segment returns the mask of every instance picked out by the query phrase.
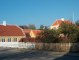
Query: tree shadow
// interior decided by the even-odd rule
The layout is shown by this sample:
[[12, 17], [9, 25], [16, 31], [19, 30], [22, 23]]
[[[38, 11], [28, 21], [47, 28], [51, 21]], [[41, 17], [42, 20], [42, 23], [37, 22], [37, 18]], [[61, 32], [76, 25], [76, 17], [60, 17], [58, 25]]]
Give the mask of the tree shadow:
[[77, 44], [73, 43], [72, 44], [70, 48], [69, 52], [68, 52], [62, 56], [55, 59], [53, 60], [79, 60], [79, 45], [78, 47], [79, 42], [78, 44], [76, 43]]
[[39, 57], [44, 57], [48, 55], [48, 53], [47, 52], [39, 51], [35, 50], [37, 51], [33, 50], [35, 51], [29, 50], [31, 51], [24, 51], [17, 53], [12, 53], [4, 54], [0, 54], [0, 60], [16, 60], [29, 59], [37, 59]]

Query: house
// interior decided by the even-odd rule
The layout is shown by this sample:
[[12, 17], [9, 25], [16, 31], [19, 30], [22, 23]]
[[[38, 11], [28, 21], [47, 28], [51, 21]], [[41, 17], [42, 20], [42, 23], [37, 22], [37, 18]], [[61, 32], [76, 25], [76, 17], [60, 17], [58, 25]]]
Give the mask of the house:
[[73, 23], [69, 20], [66, 20], [63, 18], [59, 19], [57, 19], [50, 27], [50, 29], [55, 29], [56, 31], [59, 27], [59, 25], [60, 27], [63, 22], [68, 24], [72, 24]]
[[30, 33], [31, 29], [23, 29], [23, 31], [28, 39], [29, 36], [30, 38]]
[[41, 30], [37, 30], [27, 29], [23, 29], [24, 32], [28, 39], [29, 37], [32, 38], [36, 38], [42, 31]]
[[36, 37], [39, 36], [42, 31], [41, 30], [37, 30], [27, 29], [23, 29], [24, 32], [27, 38], [24, 38], [19, 41], [23, 42], [21, 41], [28, 42], [36, 42]]
[[[7, 25], [5, 21], [4, 20], [3, 24], [0, 25], [0, 46], [8, 47], [12, 46], [13, 48], [14, 46], [17, 47], [15, 45], [19, 46], [18, 45], [18, 41], [19, 43], [21, 39], [26, 37], [24, 32], [23, 31], [19, 26], [13, 25]], [[12, 45], [13, 43], [14, 45]]]
[[20, 41], [20, 42], [24, 41], [25, 42], [36, 42], [34, 37], [33, 39], [30, 34], [32, 32], [30, 31], [34, 31], [30, 29], [23, 29], [24, 32], [26, 36], [26, 38], [22, 38]]
[[40, 35], [40, 33], [43, 31], [39, 30], [31, 30], [30, 34], [31, 38], [35, 38]]

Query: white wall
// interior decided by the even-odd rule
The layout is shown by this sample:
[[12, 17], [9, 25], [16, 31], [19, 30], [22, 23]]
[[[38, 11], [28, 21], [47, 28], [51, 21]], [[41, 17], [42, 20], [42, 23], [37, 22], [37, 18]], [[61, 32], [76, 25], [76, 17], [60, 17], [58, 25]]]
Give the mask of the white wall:
[[51, 26], [50, 29], [58, 29], [59, 27], [59, 25], [55, 25], [57, 26]]
[[5, 47], [18, 48], [24, 48], [31, 49], [35, 48], [35, 43], [31, 42], [23, 43], [25, 42], [0, 42], [0, 47]]

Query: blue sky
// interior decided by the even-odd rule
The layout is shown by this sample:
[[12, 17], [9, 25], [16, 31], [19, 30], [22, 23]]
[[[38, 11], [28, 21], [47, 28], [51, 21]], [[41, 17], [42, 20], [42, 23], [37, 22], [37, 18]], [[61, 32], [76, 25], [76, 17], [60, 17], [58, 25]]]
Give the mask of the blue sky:
[[74, 10], [75, 21], [78, 20], [79, 20], [79, 0], [0, 0], [0, 22], [1, 24], [3, 20], [7, 21], [8, 24], [12, 24], [23, 25], [34, 24], [38, 27], [43, 24], [44, 25], [49, 26], [57, 19], [59, 19], [63, 17], [66, 19], [71, 19], [72, 21], [73, 12]]

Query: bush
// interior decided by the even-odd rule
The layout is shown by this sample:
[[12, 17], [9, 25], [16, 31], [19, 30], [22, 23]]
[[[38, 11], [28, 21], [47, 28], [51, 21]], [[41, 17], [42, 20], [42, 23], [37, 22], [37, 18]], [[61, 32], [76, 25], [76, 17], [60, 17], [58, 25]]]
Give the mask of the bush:
[[78, 38], [79, 34], [79, 28], [77, 28], [77, 26], [73, 24], [68, 24], [62, 23], [62, 24], [58, 30], [60, 34], [64, 34], [67, 40], [66, 42], [71, 42], [72, 43], [79, 42], [78, 39], [79, 41], [79, 36]]
[[43, 30], [41, 34], [36, 38], [39, 42], [48, 43], [54, 43], [58, 41], [58, 35], [57, 31], [53, 30], [46, 29], [44, 30]]

